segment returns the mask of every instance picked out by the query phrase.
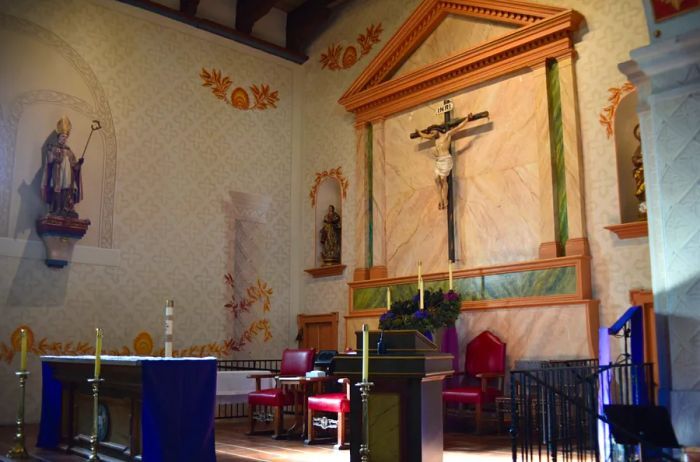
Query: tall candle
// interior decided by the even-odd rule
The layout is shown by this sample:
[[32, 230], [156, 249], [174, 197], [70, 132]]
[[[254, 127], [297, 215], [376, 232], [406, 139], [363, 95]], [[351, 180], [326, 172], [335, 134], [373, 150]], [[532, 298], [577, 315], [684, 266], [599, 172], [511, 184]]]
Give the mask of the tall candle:
[[419, 290], [420, 310], [424, 310], [424, 286], [422, 278], [421, 278], [419, 282]]
[[101, 360], [102, 338], [102, 332], [100, 328], [96, 328], [96, 340], [95, 359], [94, 374], [94, 378], [97, 379], [100, 377]]
[[449, 260], [448, 263], [449, 283], [449, 290], [453, 290], [453, 278], [452, 267], [453, 263], [452, 260]]
[[390, 289], [391, 288], [387, 287], [387, 296], [386, 294], [387, 302], [387, 310], [391, 310], [391, 294]]
[[26, 371], [27, 365], [27, 333], [25, 329], [21, 329], [20, 334], [21, 353], [20, 354], [20, 371]]
[[422, 279], [422, 261], [419, 261], [418, 266], [418, 278], [419, 284]]
[[362, 339], [363, 343], [362, 348], [363, 353], [362, 360], [362, 381], [367, 383], [368, 379], [369, 353], [369, 338], [368, 325], [363, 323], [362, 328], [363, 335]]
[[166, 300], [165, 309], [165, 357], [172, 357], [173, 341], [173, 328], [174, 306], [174, 300]]

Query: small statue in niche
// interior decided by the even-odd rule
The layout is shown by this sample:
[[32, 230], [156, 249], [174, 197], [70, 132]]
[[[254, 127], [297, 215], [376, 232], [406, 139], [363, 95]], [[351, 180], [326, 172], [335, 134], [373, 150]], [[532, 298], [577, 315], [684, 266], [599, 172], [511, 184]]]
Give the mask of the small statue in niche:
[[647, 215], [647, 208], [645, 198], [645, 185], [643, 159], [641, 149], [641, 145], [640, 126], [638, 123], [634, 129], [634, 136], [640, 143], [639, 147], [635, 151], [632, 157], [633, 169], [633, 174], [635, 182], [635, 195], [639, 202], [638, 211], [640, 219], [646, 219]]
[[74, 209], [75, 205], [83, 199], [83, 193], [81, 171], [84, 158], [77, 159], [74, 153], [66, 143], [70, 133], [72, 125], [68, 117], [64, 116], [58, 121], [56, 129], [56, 144], [49, 144], [46, 156], [46, 166], [42, 175], [41, 192], [42, 199], [50, 206], [49, 214], [63, 216], [71, 218], [79, 218]]
[[321, 255], [323, 262], [323, 266], [326, 266], [340, 263], [341, 247], [341, 217], [335, 210], [334, 205], [329, 205], [328, 211], [323, 220], [323, 226], [320, 231]]

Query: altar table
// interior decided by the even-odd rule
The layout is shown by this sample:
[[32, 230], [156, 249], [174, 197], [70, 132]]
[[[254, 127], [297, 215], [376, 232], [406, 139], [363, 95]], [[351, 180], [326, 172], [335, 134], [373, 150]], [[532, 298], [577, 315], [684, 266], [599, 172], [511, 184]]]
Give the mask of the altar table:
[[[120, 460], [154, 462], [215, 462], [214, 423], [217, 363], [215, 358], [179, 358], [102, 356], [102, 366], [100, 392], [100, 454]], [[86, 456], [92, 419], [92, 392], [87, 380], [94, 374], [94, 356], [42, 356], [42, 412], [37, 447], [58, 448]]]

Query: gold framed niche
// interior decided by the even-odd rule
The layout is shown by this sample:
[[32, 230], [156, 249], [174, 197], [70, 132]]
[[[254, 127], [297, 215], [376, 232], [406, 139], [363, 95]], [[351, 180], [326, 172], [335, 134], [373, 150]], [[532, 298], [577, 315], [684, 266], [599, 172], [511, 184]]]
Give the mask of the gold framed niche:
[[[313, 228], [314, 252], [314, 267], [304, 270], [314, 278], [342, 275], [346, 266], [342, 264], [343, 226], [343, 201], [348, 183], [343, 176], [341, 170], [337, 168], [316, 175], [316, 180], [310, 194], [311, 203], [314, 208], [314, 224]], [[332, 251], [337, 247], [337, 252]]]
[[640, 187], [644, 188], [644, 170], [642, 160], [643, 149], [639, 132], [639, 120], [636, 110], [638, 102], [636, 89], [624, 95], [620, 100], [614, 114], [612, 131], [615, 147], [616, 165], [620, 218], [620, 224], [606, 226], [606, 228], [617, 235], [619, 239], [627, 239], [643, 237], [648, 235], [647, 221], [646, 216], [640, 213], [640, 199], [636, 194]]

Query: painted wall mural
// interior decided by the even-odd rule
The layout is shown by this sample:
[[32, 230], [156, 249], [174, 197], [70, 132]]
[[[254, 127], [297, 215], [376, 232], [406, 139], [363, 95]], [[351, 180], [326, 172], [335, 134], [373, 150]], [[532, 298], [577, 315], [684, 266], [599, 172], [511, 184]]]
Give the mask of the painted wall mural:
[[617, 109], [623, 97], [627, 94], [635, 90], [635, 88], [633, 84], [629, 82], [625, 82], [621, 87], [612, 87], [608, 89], [609, 95], [608, 99], [609, 105], [603, 108], [599, 116], [599, 122], [606, 130], [607, 138], [610, 139], [614, 132], [614, 120]]
[[358, 49], [355, 45], [344, 46], [337, 43], [331, 43], [325, 53], [321, 54], [320, 62], [322, 66], [322, 69], [326, 69], [336, 71], [350, 68], [371, 51], [374, 44], [381, 42], [380, 35], [383, 31], [381, 22], [368, 26], [364, 34], [359, 34], [356, 40], [359, 47], [359, 56]]
[[[20, 325], [12, 333], [8, 342], [0, 341], [0, 360], [10, 365], [20, 348], [20, 329], [26, 329], [28, 352], [38, 355], [95, 355], [95, 349], [90, 341], [53, 341], [44, 336], [39, 341], [30, 326]], [[258, 336], [262, 336], [262, 341], [267, 342], [273, 338], [269, 319], [264, 317], [254, 319], [238, 338], [231, 337], [220, 341], [193, 345], [177, 350], [173, 350], [173, 357], [183, 357], [192, 356], [196, 357], [211, 356], [222, 358], [243, 350]], [[258, 279], [255, 285], [249, 286], [245, 291], [246, 297], [239, 299], [235, 296], [233, 276], [226, 274], [224, 280], [231, 293], [230, 299], [223, 307], [233, 315], [234, 320], [239, 320], [242, 312], [250, 312], [259, 303], [263, 315], [271, 311], [273, 290], [267, 283]], [[104, 349], [105, 354], [113, 355], [164, 356], [164, 348], [155, 348], [153, 337], [148, 331], [142, 331], [135, 336], [131, 347], [124, 345], [118, 348]]]
[[269, 84], [261, 84], [259, 87], [254, 84], [249, 87], [255, 101], [251, 101], [249, 94], [245, 89], [239, 86], [233, 89], [229, 97], [228, 92], [233, 82], [229, 76], [223, 75], [220, 70], [214, 69], [209, 72], [203, 67], [200, 73], [200, 77], [203, 81], [202, 86], [210, 88], [215, 97], [240, 110], [263, 110], [271, 108], [275, 108], [279, 99], [278, 90], [271, 91]]

